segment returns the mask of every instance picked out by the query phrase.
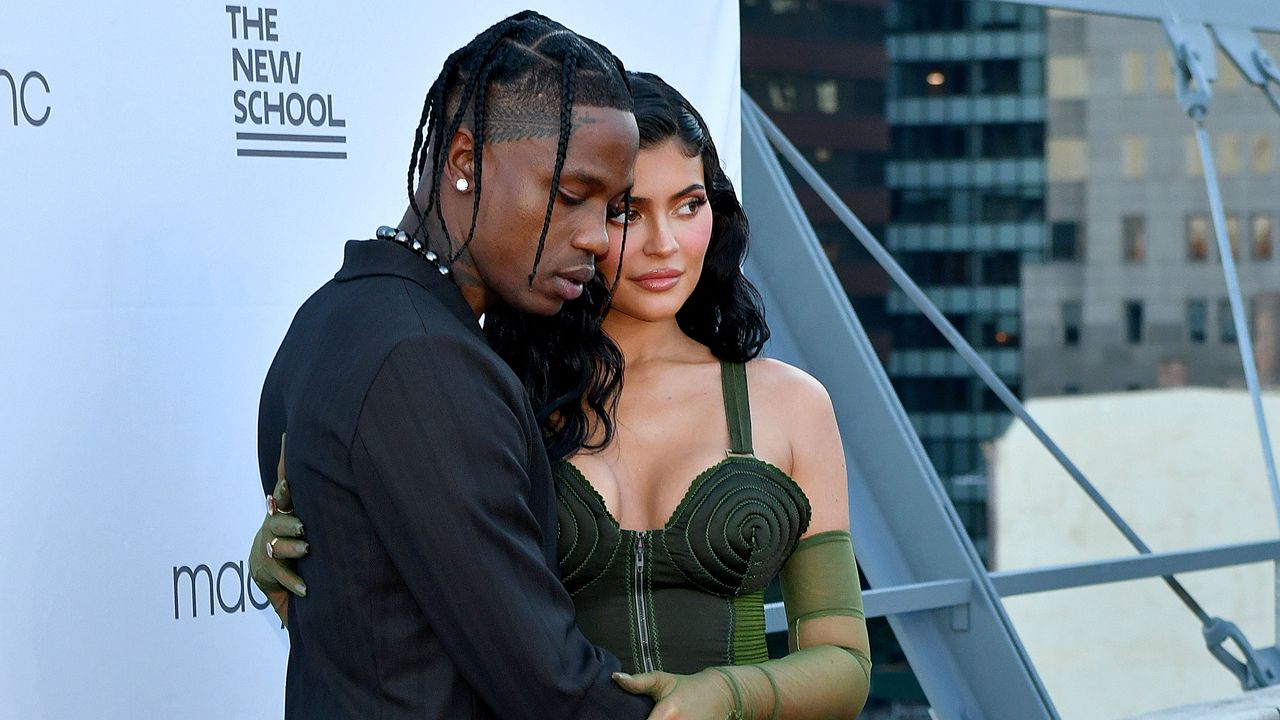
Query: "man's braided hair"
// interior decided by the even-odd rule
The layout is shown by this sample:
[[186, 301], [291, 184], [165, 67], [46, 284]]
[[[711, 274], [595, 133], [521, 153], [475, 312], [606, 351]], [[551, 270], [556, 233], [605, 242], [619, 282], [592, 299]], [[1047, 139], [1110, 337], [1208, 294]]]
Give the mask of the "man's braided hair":
[[[631, 112], [632, 101], [624, 65], [606, 48], [537, 13], [527, 10], [498, 22], [449, 56], [428, 92], [414, 139], [407, 180], [410, 204], [418, 220], [417, 237], [425, 243], [424, 231], [433, 209], [440, 228], [445, 226], [440, 205], [441, 177], [451, 138], [467, 122], [474, 136], [472, 215], [469, 230], [457, 247], [444, 229], [449, 263], [462, 256], [474, 238], [482, 188], [485, 143], [541, 137], [558, 137], [557, 149], [546, 213], [528, 278], [531, 285], [543, 254], [571, 132], [575, 105], [613, 108]], [[486, 309], [485, 330], [494, 349], [511, 366], [524, 385], [543, 431], [549, 455], [554, 461], [579, 448], [606, 446], [613, 436], [612, 410], [621, 386], [623, 356], [600, 328], [601, 312], [571, 314], [568, 329], [553, 319], [524, 314], [499, 301]], [[582, 297], [572, 305], [606, 306], [617, 275], [608, 286], [599, 276], [587, 284]], [[418, 182], [430, 182], [424, 207], [420, 207], [416, 195]], [[578, 406], [583, 402], [594, 411], [590, 417]], [[544, 362], [551, 351], [556, 354], [556, 363]], [[589, 440], [597, 430], [598, 443]], [[621, 244], [626, 247], [625, 224]]]
[[[624, 66], [608, 49], [535, 12], [526, 10], [496, 23], [449, 56], [427, 94], [415, 134], [407, 178], [409, 202], [418, 220], [419, 240], [433, 208], [440, 227], [445, 228], [439, 200], [442, 172], [452, 137], [464, 123], [469, 123], [474, 137], [474, 173], [471, 223], [464, 240], [456, 247], [444, 228], [450, 263], [462, 255], [474, 238], [482, 190], [485, 143], [553, 135], [559, 136], [546, 212], [529, 278], [532, 285], [543, 252], [570, 137], [574, 104], [630, 110], [632, 104]], [[416, 194], [418, 181], [431, 182], [425, 207], [419, 207]]]

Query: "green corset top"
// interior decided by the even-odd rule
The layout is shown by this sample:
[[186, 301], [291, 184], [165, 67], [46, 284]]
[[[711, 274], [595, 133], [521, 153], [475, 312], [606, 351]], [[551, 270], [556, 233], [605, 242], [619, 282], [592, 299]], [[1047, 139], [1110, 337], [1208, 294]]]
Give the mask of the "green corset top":
[[555, 468], [559, 518], [559, 559], [562, 579], [574, 600], [579, 626], [589, 640], [617, 655], [629, 672], [661, 670], [688, 674], [712, 665], [755, 663], [765, 660], [763, 591], [792, 552], [810, 520], [810, 503], [800, 487], [782, 470], [753, 456], [745, 366], [722, 362], [722, 380], [731, 444], [726, 458], [697, 476], [662, 529], [623, 530], [607, 509], [601, 497], [571, 462], [560, 462]]

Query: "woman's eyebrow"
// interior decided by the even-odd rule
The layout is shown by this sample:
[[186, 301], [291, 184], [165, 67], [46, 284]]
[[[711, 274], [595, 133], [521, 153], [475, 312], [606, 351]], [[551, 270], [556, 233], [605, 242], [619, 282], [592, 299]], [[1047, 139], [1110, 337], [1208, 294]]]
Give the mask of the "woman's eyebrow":
[[694, 191], [695, 190], [705, 190], [704, 184], [699, 183], [693, 183], [671, 196], [671, 199], [677, 199]]

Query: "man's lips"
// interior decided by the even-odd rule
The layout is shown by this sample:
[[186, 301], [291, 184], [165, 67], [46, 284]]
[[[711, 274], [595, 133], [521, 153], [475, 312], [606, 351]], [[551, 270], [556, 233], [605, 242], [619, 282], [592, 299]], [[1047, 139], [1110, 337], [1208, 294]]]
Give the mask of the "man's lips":
[[556, 294], [567, 301], [573, 300], [581, 296], [585, 284], [591, 280], [594, 275], [594, 268], [589, 266], [578, 266], [580, 267], [559, 271], [553, 275], [552, 282]]

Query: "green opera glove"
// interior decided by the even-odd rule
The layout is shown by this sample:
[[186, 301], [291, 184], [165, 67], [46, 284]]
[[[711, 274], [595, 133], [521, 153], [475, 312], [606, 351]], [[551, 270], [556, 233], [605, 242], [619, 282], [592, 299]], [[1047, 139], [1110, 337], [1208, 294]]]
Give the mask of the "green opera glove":
[[658, 701], [652, 719], [672, 717], [723, 720], [846, 720], [859, 714], [869, 693], [871, 661], [857, 572], [848, 530], [818, 533], [801, 541], [782, 569], [781, 575], [791, 648], [788, 656], [752, 665], [713, 667], [687, 677], [658, 672], [615, 678], [626, 690], [647, 693]]
[[744, 717], [735, 708], [740, 701], [733, 695], [733, 686], [719, 671], [723, 668], [709, 668], [691, 675], [679, 675], [658, 671], [632, 675], [624, 673], [614, 673], [613, 678], [622, 688], [634, 694], [647, 694], [655, 700], [655, 706], [649, 716], [649, 720], [666, 720], [671, 717], [686, 720], [739, 720]]
[[249, 555], [249, 568], [252, 579], [268, 597], [283, 623], [287, 624], [287, 606], [290, 593], [304, 598], [308, 589], [295, 570], [295, 560], [307, 554], [308, 544], [301, 539], [304, 535], [303, 525], [292, 513], [292, 502], [284, 469], [284, 439], [282, 435], [281, 454], [277, 469], [277, 482], [272, 495], [267, 497], [268, 512], [254, 538]]

